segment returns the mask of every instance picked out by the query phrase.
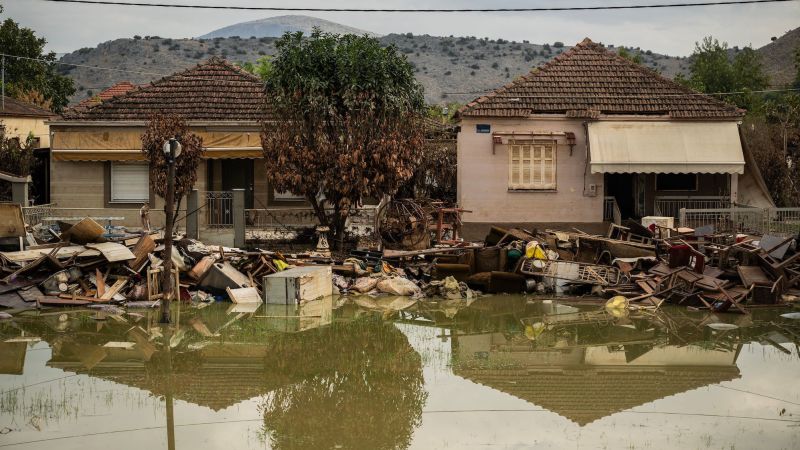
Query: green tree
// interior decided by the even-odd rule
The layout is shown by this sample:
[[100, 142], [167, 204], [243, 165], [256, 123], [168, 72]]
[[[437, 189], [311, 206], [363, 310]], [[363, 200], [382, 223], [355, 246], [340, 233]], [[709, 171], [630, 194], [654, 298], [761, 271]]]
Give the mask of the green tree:
[[262, 80], [266, 81], [269, 77], [272, 71], [272, 57], [269, 55], [265, 55], [257, 59], [255, 63], [249, 61], [245, 62], [239, 64], [242, 69], [261, 78]]
[[47, 42], [44, 38], [37, 37], [33, 30], [21, 26], [8, 17], [0, 26], [0, 48], [2, 52], [16, 57], [5, 56], [5, 87], [8, 94], [14, 97], [23, 97], [37, 91], [47, 101], [51, 102], [54, 111], [59, 112], [68, 104], [69, 98], [75, 91], [72, 79], [57, 73], [56, 56], [54, 52], [45, 53], [44, 48]]
[[415, 79], [412, 66], [394, 46], [382, 47], [379, 40], [365, 36], [328, 34], [315, 29], [309, 37], [299, 33], [287, 33], [276, 42], [277, 55], [272, 61], [272, 69], [266, 84], [272, 117], [263, 122], [262, 143], [267, 175], [274, 189], [304, 196], [313, 208], [320, 223], [330, 227], [330, 234], [340, 249], [343, 243], [345, 222], [351, 211], [361, 205], [364, 198], [378, 198], [395, 193], [399, 186], [411, 177], [418, 162], [418, 152], [424, 145], [424, 100], [422, 87]]
[[761, 111], [763, 107], [762, 96], [751, 92], [766, 89], [769, 85], [769, 76], [764, 72], [760, 55], [749, 46], [738, 52], [731, 61], [727, 44], [709, 36], [696, 44], [695, 50], [691, 58], [690, 75], [688, 79], [682, 76], [676, 77], [676, 81], [698, 91], [706, 93], [738, 92], [738, 94], [721, 96], [723, 100], [734, 104], [749, 111]]
[[620, 47], [618, 51], [618, 55], [633, 62], [640, 65], [643, 61], [642, 57], [640, 53], [632, 54], [630, 51], [623, 47]]

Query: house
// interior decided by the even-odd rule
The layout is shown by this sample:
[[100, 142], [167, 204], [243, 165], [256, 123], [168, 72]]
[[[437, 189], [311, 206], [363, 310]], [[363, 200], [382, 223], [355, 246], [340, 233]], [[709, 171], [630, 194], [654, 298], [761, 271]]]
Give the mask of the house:
[[744, 111], [707, 95], [697, 93], [621, 57], [587, 38], [541, 67], [466, 105], [458, 112], [461, 128], [458, 138], [458, 203], [469, 212], [463, 219], [474, 224], [499, 223], [574, 227], [578, 224], [597, 225], [614, 217], [625, 219], [653, 215], [676, 216], [680, 208], [707, 208], [741, 204], [774, 207], [761, 178], [747, 151], [742, 146], [738, 128]]
[[86, 98], [73, 108], [74, 109], [88, 108], [109, 100], [113, 98], [124, 94], [131, 90], [135, 89], [137, 86], [129, 81], [121, 81], [93, 96]]
[[[280, 202], [290, 205], [299, 203], [294, 196], [271, 192], [267, 185], [264, 166], [256, 161], [262, 156], [259, 121], [270, 114], [265, 108], [264, 84], [261, 80], [222, 59], [214, 57], [198, 65], [142, 86], [136, 87], [92, 105], [75, 108], [50, 123], [52, 138], [51, 184], [52, 200], [60, 208], [82, 208], [81, 214], [124, 218], [120, 223], [133, 226], [138, 225], [138, 209], [148, 200], [152, 208], [152, 221], [155, 226], [164, 225], [163, 201], [156, 198], [149, 188], [148, 166], [141, 151], [141, 137], [148, 121], [154, 114], [178, 114], [186, 120], [192, 132], [202, 137], [206, 160], [199, 166], [197, 186], [202, 203], [207, 198], [214, 199], [210, 207], [222, 209], [221, 216], [230, 215], [230, 198], [216, 194], [222, 191], [229, 193], [234, 189], [245, 189], [246, 208], [261, 208]], [[201, 226], [212, 220], [225, 220], [201, 213]]]
[[[58, 116], [51, 111], [33, 104], [9, 97], [4, 95], [0, 104], [0, 125], [4, 130], [4, 135], [8, 138], [17, 139], [24, 144], [30, 135], [34, 138], [32, 144], [34, 155], [41, 163], [36, 165], [32, 171], [31, 178], [33, 186], [30, 190], [30, 200], [37, 204], [50, 202], [48, 196], [49, 191], [48, 182], [49, 184], [48, 162], [50, 142], [49, 127], [47, 121]], [[18, 201], [27, 204], [28, 198], [17, 197]], [[3, 181], [9, 181], [5, 177]]]

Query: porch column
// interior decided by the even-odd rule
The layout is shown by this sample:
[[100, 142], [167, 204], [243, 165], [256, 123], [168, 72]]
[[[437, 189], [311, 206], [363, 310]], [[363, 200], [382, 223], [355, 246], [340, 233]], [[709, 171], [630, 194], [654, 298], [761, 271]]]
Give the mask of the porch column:
[[12, 202], [20, 204], [23, 208], [29, 205], [28, 192], [28, 183], [30, 179], [29, 177], [24, 181], [11, 181], [12, 189]]
[[234, 247], [243, 248], [245, 244], [245, 193], [244, 189], [233, 189], [232, 209], [233, 217], [234, 239]]
[[186, 234], [189, 239], [199, 239], [199, 216], [198, 212], [199, 200], [199, 193], [197, 189], [192, 189], [187, 196]]
[[738, 201], [738, 174], [733, 172], [730, 176], [730, 202], [733, 207]]

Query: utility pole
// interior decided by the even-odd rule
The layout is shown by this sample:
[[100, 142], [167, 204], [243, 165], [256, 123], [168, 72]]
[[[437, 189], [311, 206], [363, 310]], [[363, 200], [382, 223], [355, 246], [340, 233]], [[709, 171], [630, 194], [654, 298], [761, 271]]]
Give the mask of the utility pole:
[[163, 148], [168, 165], [167, 188], [165, 199], [165, 209], [166, 221], [164, 235], [164, 258], [162, 278], [161, 282], [162, 288], [162, 297], [160, 306], [161, 318], [161, 323], [170, 323], [170, 302], [175, 294], [173, 289], [175, 282], [172, 271], [173, 267], [172, 257], [173, 245], [174, 219], [175, 171], [175, 160], [180, 155], [181, 149], [179, 138], [170, 138], [164, 145]]

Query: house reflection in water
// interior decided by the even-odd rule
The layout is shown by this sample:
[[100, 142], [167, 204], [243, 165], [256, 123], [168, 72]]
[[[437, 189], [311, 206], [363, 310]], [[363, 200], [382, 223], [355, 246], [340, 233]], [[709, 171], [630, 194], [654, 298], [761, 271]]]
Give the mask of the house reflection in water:
[[[598, 323], [604, 317], [579, 313], [577, 309], [560, 306], [561, 311], [552, 311], [563, 317], [584, 314], [582, 322], [564, 325], [553, 324], [543, 331], [529, 326], [522, 332], [452, 333], [453, 366], [455, 374], [471, 381], [511, 395], [560, 415], [581, 426], [586, 425], [604, 417], [660, 399], [699, 388], [739, 378], [740, 374], [736, 360], [742, 345], [736, 334], [712, 336], [701, 345], [671, 342], [677, 337], [651, 321], [642, 319], [614, 319], [612, 323]], [[545, 314], [541, 317], [553, 318], [556, 314]], [[695, 330], [702, 336], [704, 327]]]

